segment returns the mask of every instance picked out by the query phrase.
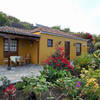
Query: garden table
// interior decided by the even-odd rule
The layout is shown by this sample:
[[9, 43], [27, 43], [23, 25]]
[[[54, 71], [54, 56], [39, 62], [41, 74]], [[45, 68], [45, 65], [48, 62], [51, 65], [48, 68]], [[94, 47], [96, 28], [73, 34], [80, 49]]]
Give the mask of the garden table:
[[18, 63], [16, 62], [20, 62], [20, 58], [22, 57], [19, 56], [10, 56], [10, 60], [16, 64]]

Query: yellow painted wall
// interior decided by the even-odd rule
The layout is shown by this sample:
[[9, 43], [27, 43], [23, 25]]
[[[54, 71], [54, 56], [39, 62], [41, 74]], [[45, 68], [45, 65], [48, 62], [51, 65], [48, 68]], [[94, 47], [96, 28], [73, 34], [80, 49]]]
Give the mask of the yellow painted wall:
[[[62, 41], [61, 45], [64, 47], [65, 45], [65, 41], [70, 41], [70, 60], [74, 60], [77, 56], [76, 55], [76, 46], [72, 45], [75, 43], [81, 43], [82, 47], [81, 45], [81, 54], [84, 55], [82, 54], [87, 53], [87, 42], [86, 41], [82, 41], [73, 39], [70, 39], [62, 37], [50, 35], [44, 34], [41, 33], [40, 36], [41, 34], [40, 43], [39, 58], [39, 62], [41, 65], [43, 61], [49, 56], [55, 52], [55, 48], [56, 44], [58, 41]], [[48, 47], [47, 44], [47, 39], [53, 39], [53, 47]], [[85, 44], [85, 48], [84, 46]]]
[[4, 38], [0, 37], [0, 64], [3, 64], [3, 39]]
[[30, 54], [32, 59], [32, 63], [35, 64], [37, 64], [37, 45], [36, 41], [33, 41], [33, 43], [28, 40], [19, 40], [19, 41], [18, 45], [19, 43], [18, 50], [18, 55], [20, 56], [24, 56], [24, 57], [28, 54]]
[[[78, 40], [70, 39], [62, 37], [54, 36], [45, 34], [41, 34], [39, 33], [40, 32], [36, 33], [41, 35], [39, 46], [39, 64], [43, 64], [41, 63], [49, 56], [55, 52], [55, 47], [57, 42], [62, 41], [61, 45], [62, 45], [64, 48], [65, 44], [64, 45], [65, 41], [70, 41], [70, 60], [72, 60], [76, 58], [77, 57], [76, 54], [76, 46], [72, 45], [75, 43], [81, 43], [82, 45], [81, 51], [82, 55], [85, 53], [87, 53], [87, 43], [86, 41], [82, 41]], [[20, 39], [18, 45], [19, 43], [18, 48], [18, 55], [20, 56], [24, 56], [24, 58], [27, 53], [31, 54], [32, 59], [32, 63], [35, 64], [37, 64], [37, 59], [38, 45], [36, 41], [34, 40], [32, 44], [29, 40]], [[3, 39], [4, 38], [0, 37], [0, 64], [2, 64], [4, 58], [3, 57]], [[47, 44], [47, 39], [53, 39], [53, 47], [48, 47]], [[85, 44], [85, 48], [84, 46]]]

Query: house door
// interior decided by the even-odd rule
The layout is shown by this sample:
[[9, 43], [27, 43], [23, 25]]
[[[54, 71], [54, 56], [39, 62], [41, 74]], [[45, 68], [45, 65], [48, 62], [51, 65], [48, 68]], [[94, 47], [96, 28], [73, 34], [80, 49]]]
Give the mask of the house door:
[[65, 56], [69, 61], [70, 59], [70, 42], [69, 41], [65, 41]]

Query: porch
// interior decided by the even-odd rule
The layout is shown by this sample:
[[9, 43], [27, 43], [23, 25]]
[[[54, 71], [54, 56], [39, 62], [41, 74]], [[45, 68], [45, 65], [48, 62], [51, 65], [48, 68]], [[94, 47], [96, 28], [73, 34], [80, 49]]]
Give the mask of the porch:
[[[11, 65], [12, 60], [13, 60], [13, 63], [17, 63], [15, 62], [22, 63], [26, 63], [26, 60], [29, 60], [28, 63], [37, 64], [39, 64], [39, 42], [40, 36], [38, 35], [33, 34], [24, 30], [23, 31], [20, 29], [6, 27], [2, 28], [0, 27], [1, 28], [0, 31], [0, 64], [8, 64], [8, 66], [12, 66]], [[19, 62], [14, 60], [13, 59], [15, 58], [14, 56], [18, 57], [20, 58]], [[14, 58], [12, 59], [11, 60], [11, 57]], [[28, 54], [28, 58], [27, 56]]]

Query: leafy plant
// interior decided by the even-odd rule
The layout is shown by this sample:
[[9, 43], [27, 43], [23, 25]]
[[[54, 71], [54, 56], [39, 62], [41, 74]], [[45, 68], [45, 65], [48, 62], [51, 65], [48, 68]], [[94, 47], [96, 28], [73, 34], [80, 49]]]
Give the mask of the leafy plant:
[[40, 73], [45, 76], [46, 80], [46, 81], [54, 83], [57, 79], [65, 77], [66, 73], [66, 71], [64, 70], [57, 70], [52, 67], [52, 66], [47, 65], [43, 67], [43, 71]]
[[10, 79], [9, 81], [8, 79], [5, 75], [4, 77], [2, 77], [1, 76], [0, 81], [2, 81], [2, 88], [4, 89], [8, 88], [6, 87], [9, 86], [11, 83]]
[[98, 43], [95, 43], [95, 47], [96, 49], [100, 49], [100, 42], [96, 42]]
[[96, 50], [93, 54], [93, 58], [96, 69], [99, 69], [100, 67], [100, 50]]
[[18, 89], [23, 88], [24, 89], [24, 93], [27, 97], [31, 91], [33, 91], [38, 95], [42, 93], [44, 91], [48, 91], [48, 86], [49, 82], [46, 82], [46, 80], [44, 76], [42, 75], [38, 76], [40, 77], [30, 77], [32, 78], [26, 77], [22, 77], [22, 82], [16, 84], [16, 88]]
[[75, 67], [74, 68], [74, 69], [77, 75], [78, 73], [78, 76], [81, 72], [81, 71], [83, 68], [88, 69], [88, 67], [92, 67], [92, 60], [91, 55], [86, 54], [80, 57], [75, 59], [73, 63]]

